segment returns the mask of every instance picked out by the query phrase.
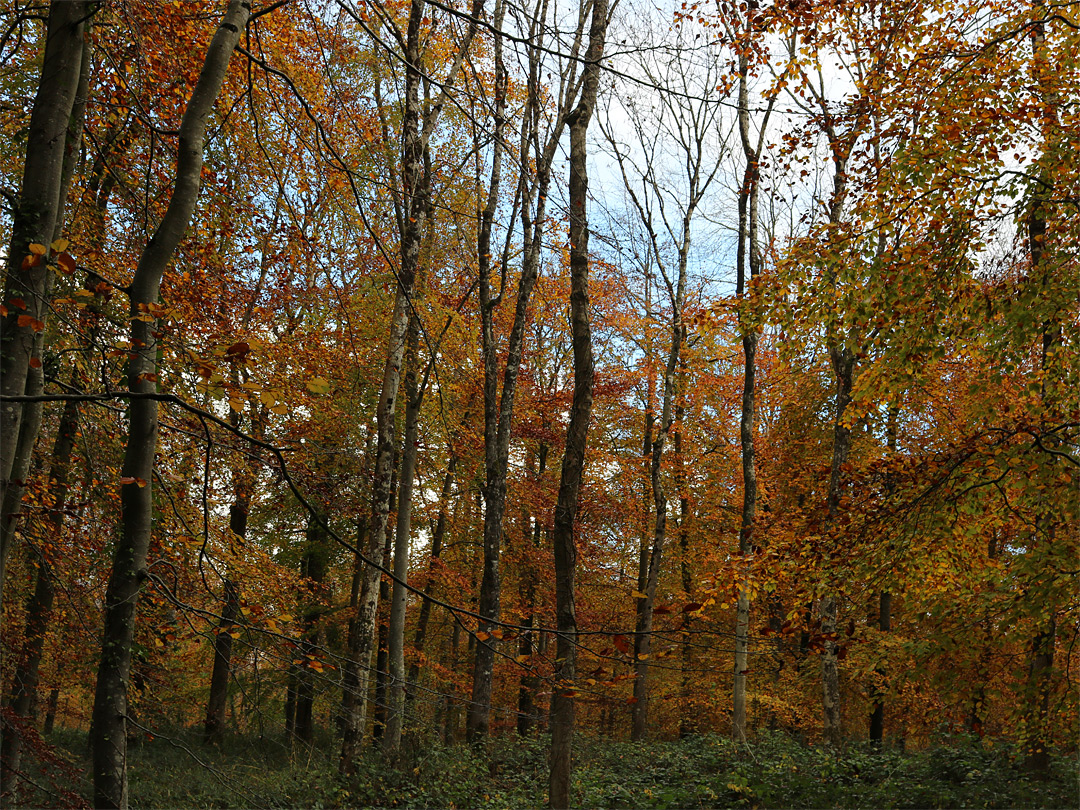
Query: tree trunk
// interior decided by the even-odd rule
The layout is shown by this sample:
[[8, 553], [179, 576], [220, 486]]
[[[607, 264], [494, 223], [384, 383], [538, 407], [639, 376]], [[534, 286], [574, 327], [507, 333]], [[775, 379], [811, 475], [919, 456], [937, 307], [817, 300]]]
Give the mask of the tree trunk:
[[[886, 673], [883, 667], [879, 665], [875, 670], [875, 684], [873, 694], [873, 708], [870, 719], [869, 738], [873, 748], [880, 750], [883, 744], [884, 730], [884, 697]], [[879, 610], [878, 619], [879, 629], [884, 633], [889, 632], [891, 628], [892, 593], [883, 590], [879, 597]]]
[[[518, 653], [519, 659], [527, 662], [528, 667], [520, 676], [518, 698], [517, 734], [523, 737], [531, 735], [535, 727], [536, 715], [536, 704], [535, 695], [539, 688], [539, 676], [529, 662], [534, 652], [534, 616], [537, 586], [537, 571], [531, 560], [523, 558], [519, 584], [519, 594], [524, 614], [521, 622], [524, 627], [519, 638]], [[541, 549], [542, 527], [541, 521], [526, 510], [523, 525], [527, 529], [532, 521], [532, 548], [523, 557], [539, 554]], [[546, 443], [541, 443], [536, 456], [530, 460], [529, 465], [536, 464], [533, 477], [535, 484], [539, 486], [545, 472], [549, 449]]]
[[294, 731], [296, 739], [310, 746], [314, 741], [314, 712], [316, 665], [316, 658], [320, 640], [320, 627], [323, 610], [324, 583], [328, 569], [329, 552], [324, 515], [314, 513], [309, 519], [307, 534], [307, 545], [301, 563], [302, 574], [308, 583], [314, 600], [305, 610], [303, 618], [303, 632], [299, 647], [301, 662], [297, 671], [297, 678]]
[[[427, 581], [424, 588], [424, 595], [429, 598], [434, 594], [436, 577], [446, 532], [449, 508], [457, 462], [457, 456], [452, 449], [440, 494], [440, 506], [435, 528], [433, 533]], [[419, 681], [422, 658], [427, 638], [427, 633], [431, 612], [431, 600], [426, 598], [421, 602], [413, 644], [418, 659], [410, 667], [407, 680], [411, 688]], [[410, 691], [406, 696], [412, 696]]]
[[[50, 5], [42, 70], [31, 114], [20, 194], [12, 219], [12, 239], [6, 255], [7, 267], [3, 301], [6, 313], [0, 320], [0, 395], [20, 396], [26, 393], [30, 363], [48, 315], [47, 289], [50, 271], [44, 256], [31, 257], [30, 244], [48, 247], [54, 239], [63, 204], [65, 159], [79, 149], [70, 136], [73, 129], [81, 130], [81, 118], [76, 100], [82, 72], [85, 32], [90, 16], [90, 3], [53, 1]], [[8, 505], [5, 492], [11, 482], [24, 407], [24, 403], [6, 401], [0, 404], [0, 504]], [[2, 589], [8, 546], [0, 547], [0, 597]], [[28, 315], [33, 320], [19, 324], [20, 317]], [[9, 520], [5, 513], [0, 520]]]
[[[91, 47], [84, 46], [85, 34], [90, 30], [87, 2], [54, 2], [50, 10], [45, 61], [32, 115], [20, 208], [16, 210], [4, 301], [10, 316], [0, 320], [0, 394], [19, 393], [34, 396], [44, 392], [44, 368], [30, 366], [30, 358], [41, 358], [53, 274], [41, 257], [37, 265], [23, 269], [22, 262], [30, 243], [42, 243], [61, 238], [65, 221], [64, 209], [79, 155], [89, 83]], [[8, 403], [0, 405], [0, 521], [0, 595], [2, 599], [7, 560], [44, 408], [42, 402]], [[31, 314], [43, 323], [40, 331], [17, 325], [19, 314]], [[13, 296], [36, 305], [40, 311], [35, 315], [32, 306], [24, 312], [9, 299]], [[68, 100], [73, 65], [78, 64], [74, 97]], [[29, 335], [32, 339], [30, 357], [23, 357], [20, 347]], [[61, 149], [58, 184], [54, 191], [57, 149]], [[7, 459], [10, 442], [16, 436], [13, 458]], [[17, 390], [18, 375], [24, 375], [24, 390]], [[59, 139], [57, 127], [63, 123], [65, 135]], [[18, 273], [14, 273], [16, 256], [19, 260]], [[53, 138], [46, 143], [36, 138]]]
[[54, 729], [56, 716], [58, 711], [59, 687], [54, 686], [50, 691], [46, 709], [46, 713], [43, 728], [43, 735], [47, 737], [51, 735]]
[[91, 740], [93, 754], [94, 806], [104, 808], [127, 808], [127, 765], [126, 748], [127, 692], [136, 602], [146, 576], [145, 563], [151, 535], [153, 506], [152, 483], [158, 419], [156, 395], [156, 323], [149, 306], [157, 303], [162, 275], [190, 224], [201, 182], [204, 140], [209, 116], [224, 81], [231, 55], [251, 13], [245, 0], [230, 0], [226, 13], [211, 42], [206, 59], [181, 124], [175, 186], [164, 217], [143, 252], [131, 286], [131, 346], [128, 387], [133, 395], [129, 410], [129, 430], [122, 471], [123, 481], [121, 492], [122, 534], [116, 547], [105, 603], [105, 624], [94, 704]]
[[393, 568], [395, 578], [393, 582], [387, 644], [388, 654], [388, 687], [387, 724], [382, 749], [389, 754], [396, 754], [400, 747], [404, 722], [405, 700], [405, 677], [404, 646], [409, 558], [409, 546], [411, 539], [411, 515], [413, 487], [419, 438], [418, 431], [422, 394], [417, 383], [417, 372], [419, 341], [419, 320], [415, 312], [410, 320], [407, 338], [407, 363], [405, 387], [406, 407], [405, 431], [399, 477]]
[[589, 232], [586, 206], [588, 191], [587, 162], [587, 131], [596, 104], [600, 65], [603, 56], [608, 22], [608, 0], [595, 0], [592, 6], [589, 42], [585, 57], [580, 101], [567, 120], [570, 131], [569, 197], [570, 213], [569, 229], [571, 282], [570, 311], [574, 373], [574, 389], [553, 526], [556, 590], [556, 616], [557, 630], [555, 682], [553, 686], [551, 721], [552, 729], [549, 788], [549, 806], [556, 810], [570, 807], [570, 789], [572, 742], [575, 718], [576, 645], [577, 625], [575, 603], [576, 548], [574, 526], [578, 505], [593, 397], [594, 370], [588, 297], [589, 257]]
[[[28, 602], [24, 645], [16, 667], [8, 706], [16, 717], [29, 721], [32, 717], [39, 677], [39, 671], [44, 645], [51, 621], [55, 593], [54, 574], [48, 557], [62, 553], [60, 549], [45, 547], [41, 551], [35, 590]], [[68, 481], [75, 438], [78, 428], [78, 404], [70, 400], [65, 403], [52, 455], [49, 491], [52, 498], [48, 513], [52, 536], [58, 541], [63, 537], [65, 511], [67, 507]], [[13, 776], [19, 772], [23, 737], [18, 729], [8, 728], [5, 732], [0, 750], [0, 795], [8, 792], [13, 786]]]
[[[204, 741], [209, 744], [220, 744], [224, 733], [226, 704], [230, 677], [233, 640], [232, 631], [240, 612], [238, 585], [226, 576], [223, 585], [222, 616], [215, 631], [214, 646], [214, 657], [204, 730]], [[245, 468], [234, 469], [235, 485], [235, 499], [230, 508], [230, 531], [233, 536], [241, 540], [245, 539], [251, 495], [252, 478]], [[238, 413], [233, 412], [230, 419], [235, 428], [239, 426]]]
[[[430, 156], [428, 145], [443, 106], [465, 59], [483, 12], [483, 0], [474, 0], [466, 33], [454, 56], [438, 100], [424, 111], [421, 107], [420, 90], [425, 69], [421, 57], [427, 6], [424, 0], [411, 0], [404, 46], [405, 83], [403, 102], [401, 171], [403, 214], [400, 221], [400, 265], [397, 275], [397, 286], [377, 415], [378, 430], [373, 493], [372, 528], [366, 552], [369, 559], [381, 566], [383, 546], [387, 532], [392, 453], [394, 445], [394, 421], [411, 301], [419, 269], [422, 237], [431, 202]], [[349, 657], [357, 671], [357, 695], [354, 704], [343, 708], [343, 738], [339, 769], [342, 774], [351, 775], [366, 716], [370, 661], [374, 641], [380, 569], [368, 565], [363, 578], [356, 614], [357, 633]]]
[[[354, 554], [349, 606], [350, 610], [346, 642], [346, 652], [343, 669], [342, 682], [342, 700], [337, 720], [339, 734], [344, 738], [346, 727], [346, 718], [355, 706], [358, 693], [358, 674], [356, 660], [352, 657], [356, 647], [358, 630], [357, 615], [361, 584], [364, 574], [364, 563], [359, 553]], [[368, 535], [369, 521], [367, 514], [362, 512], [357, 521], [355, 548], [360, 550], [365, 548]], [[369, 428], [367, 434], [361, 471], [361, 480], [368, 480], [371, 455], [371, 443], [372, 435]]]
[[[850, 403], [853, 380], [854, 358], [846, 349], [832, 348], [830, 352], [836, 377], [836, 389], [834, 406], [833, 454], [828, 499], [828, 526], [831, 530], [836, 524], [843, 485], [843, 468], [847, 461], [850, 445], [850, 430], [844, 418], [847, 407]], [[837, 630], [837, 604], [834, 596], [827, 594], [820, 600], [821, 630], [824, 640], [822, 658], [823, 734], [826, 744], [833, 749], [840, 749], [843, 739], [836, 636]]]
[[[676, 478], [679, 500], [678, 534], [680, 551], [680, 571], [683, 594], [686, 604], [693, 601], [693, 580], [690, 556], [689, 530], [690, 504], [688, 493], [682, 444], [682, 425], [685, 414], [684, 405], [680, 400], [676, 407], [676, 423], [680, 426], [673, 434], [673, 449], [676, 460]], [[682, 740], [699, 732], [699, 720], [692, 706], [693, 667], [695, 661], [690, 629], [692, 621], [691, 612], [683, 612], [681, 621], [682, 649], [681, 662], [679, 735]]]

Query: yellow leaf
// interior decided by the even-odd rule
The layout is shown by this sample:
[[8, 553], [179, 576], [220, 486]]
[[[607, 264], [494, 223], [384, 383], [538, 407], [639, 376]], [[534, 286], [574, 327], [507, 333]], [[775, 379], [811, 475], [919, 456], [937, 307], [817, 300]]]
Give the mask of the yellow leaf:
[[47, 248], [43, 245], [36, 243], [31, 243], [29, 246], [29, 250], [31, 254], [36, 255], [43, 255], [47, 252]]
[[60, 238], [52, 242], [50, 246], [54, 252], [61, 252], [65, 251], [70, 244], [69, 240], [64, 238]]
[[313, 378], [306, 383], [306, 388], [312, 393], [318, 395], [328, 393], [331, 387], [329, 381], [320, 376]]
[[481, 631], [476, 632], [476, 639], [480, 641], [484, 641], [491, 637], [487, 632]]
[[634, 598], [643, 599], [647, 599], [647, 594], [644, 593], [638, 590], [631, 590], [631, 594]]

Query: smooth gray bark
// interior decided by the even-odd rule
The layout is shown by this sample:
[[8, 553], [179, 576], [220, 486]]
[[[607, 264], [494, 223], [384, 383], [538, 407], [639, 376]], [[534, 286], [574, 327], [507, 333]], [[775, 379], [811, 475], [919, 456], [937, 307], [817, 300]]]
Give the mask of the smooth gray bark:
[[407, 338], [407, 364], [405, 385], [406, 407], [406, 420], [398, 487], [398, 503], [394, 541], [393, 573], [395, 577], [392, 588], [387, 647], [388, 668], [387, 723], [382, 743], [384, 752], [395, 754], [400, 748], [404, 723], [405, 701], [405, 681], [404, 646], [409, 558], [409, 545], [411, 541], [411, 513], [419, 434], [419, 419], [422, 397], [417, 381], [419, 330], [419, 319], [415, 314], [411, 317]]
[[95, 694], [91, 738], [95, 808], [126, 808], [128, 803], [127, 782], [127, 695], [135, 614], [139, 592], [146, 577], [146, 557], [152, 532], [154, 459], [158, 425], [158, 404], [153, 398], [137, 396], [156, 394], [157, 347], [156, 322], [148, 308], [157, 304], [162, 277], [190, 223], [201, 184], [204, 143], [209, 119], [229, 68], [229, 61], [251, 14], [247, 0], [231, 0], [209, 46], [206, 58], [180, 126], [175, 185], [164, 217], [142, 253], [131, 287], [131, 353], [129, 357], [128, 387], [133, 396], [129, 410], [129, 429], [122, 471], [123, 482], [121, 490], [122, 532], [116, 546], [106, 597], [102, 652]]
[[[70, 188], [80, 145], [89, 80], [90, 48], [84, 44], [90, 25], [90, 3], [53, 0], [50, 8], [43, 68], [31, 116], [20, 198], [13, 216], [12, 242], [9, 246], [3, 302], [8, 314], [0, 318], [0, 395], [41, 394], [44, 384], [42, 367], [32, 368], [31, 358], [40, 360], [45, 326], [49, 311], [48, 300], [53, 272], [42, 256], [29, 266], [25, 262], [31, 243], [48, 247], [62, 235], [65, 202]], [[6, 567], [32, 454], [41, 425], [42, 403], [4, 402], [0, 404], [0, 596], [2, 600]], [[32, 321], [20, 327], [21, 317], [29, 315]]]

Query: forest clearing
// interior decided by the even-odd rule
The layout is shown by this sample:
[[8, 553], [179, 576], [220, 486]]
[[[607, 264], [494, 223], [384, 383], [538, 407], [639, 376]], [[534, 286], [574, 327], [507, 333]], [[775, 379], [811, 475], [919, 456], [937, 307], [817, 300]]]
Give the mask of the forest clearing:
[[0, 0], [0, 196], [4, 275], [0, 323], [0, 799], [5, 807], [1077, 807], [1080, 714], [1080, 4], [1077, 0], [535, 0]]

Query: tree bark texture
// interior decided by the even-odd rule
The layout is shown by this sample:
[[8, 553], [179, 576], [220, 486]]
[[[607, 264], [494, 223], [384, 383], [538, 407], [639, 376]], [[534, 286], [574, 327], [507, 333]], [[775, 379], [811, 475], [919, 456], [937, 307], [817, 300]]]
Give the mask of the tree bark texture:
[[[158, 403], [150, 398], [132, 400], [129, 410], [129, 429], [122, 472], [125, 482], [121, 490], [122, 532], [116, 546], [105, 602], [105, 623], [94, 703], [91, 741], [94, 777], [94, 806], [101, 808], [127, 808], [127, 694], [136, 603], [146, 575], [145, 564], [151, 536], [153, 511], [152, 484], [158, 421]], [[140, 257], [131, 288], [131, 353], [129, 357], [128, 388], [134, 394], [156, 393], [156, 323], [149, 306], [157, 303], [162, 276], [190, 223], [200, 186], [204, 143], [208, 121], [224, 81], [231, 56], [251, 14], [247, 0], [232, 0], [211, 42], [200, 75], [180, 127], [175, 185], [164, 217]]]
[[312, 514], [309, 520], [305, 550], [301, 563], [301, 572], [309, 585], [313, 600], [306, 608], [302, 620], [303, 630], [299, 647], [299, 656], [302, 661], [296, 672], [296, 693], [294, 731], [296, 740], [310, 746], [314, 741], [314, 711], [317, 652], [320, 645], [322, 615], [324, 611], [324, 584], [329, 564], [329, 552], [324, 515]]
[[500, 561], [506, 498], [510, 429], [524, 334], [524, 315], [537, 275], [523, 273], [518, 285], [518, 306], [509, 341], [501, 401], [497, 397], [498, 348], [494, 328], [494, 310], [500, 299], [493, 299], [491, 290], [492, 252], [492, 232], [500, 188], [506, 115], [507, 76], [503, 60], [502, 26], [505, 14], [505, 2], [498, 0], [495, 7], [494, 65], [495, 69], [495, 105], [492, 161], [486, 205], [480, 215], [477, 250], [482, 349], [484, 366], [485, 468], [483, 546], [484, 558], [478, 605], [478, 630], [489, 636], [477, 644], [473, 670], [473, 690], [467, 718], [467, 737], [472, 743], [486, 736], [489, 730], [493, 671], [496, 639], [492, 634], [501, 615], [501, 584]]
[[[84, 43], [91, 24], [89, 3], [53, 1], [50, 8], [45, 59], [31, 118], [21, 197], [13, 217], [12, 241], [9, 248], [4, 300], [9, 315], [0, 319], [0, 394], [40, 395], [44, 387], [44, 369], [30, 366], [31, 358], [41, 359], [45, 324], [49, 311], [48, 301], [53, 273], [41, 256], [35, 265], [23, 267], [31, 242], [47, 246], [62, 236], [65, 205], [79, 154], [89, 82], [91, 48]], [[33, 452], [40, 428], [43, 402], [18, 403], [0, 403], [0, 596], [2, 600], [6, 566]], [[41, 323], [37, 332], [33, 324], [19, 327], [19, 316], [30, 315]]]
[[407, 338], [407, 362], [405, 386], [406, 408], [405, 429], [398, 485], [398, 503], [394, 541], [393, 571], [395, 578], [393, 582], [388, 630], [388, 690], [387, 723], [382, 749], [389, 754], [396, 754], [401, 744], [405, 707], [405, 670], [404, 647], [409, 559], [409, 546], [411, 539], [411, 516], [413, 489], [419, 439], [419, 419], [422, 397], [417, 381], [417, 372], [419, 341], [419, 320], [415, 313], [410, 320]]
[[576, 646], [577, 626], [575, 603], [576, 550], [574, 524], [577, 512], [593, 398], [594, 369], [588, 296], [589, 260], [589, 232], [586, 206], [588, 191], [587, 160], [587, 131], [596, 104], [600, 65], [603, 56], [608, 22], [608, 0], [594, 0], [579, 103], [568, 118], [570, 137], [569, 197], [570, 205], [569, 233], [571, 282], [570, 311], [574, 373], [574, 389], [553, 526], [556, 590], [556, 617], [557, 629], [555, 682], [552, 692], [549, 806], [557, 810], [570, 807], [570, 788], [572, 745], [575, 717]]
[[[64, 163], [68, 148], [68, 136], [82, 71], [85, 32], [90, 12], [89, 3], [55, 1], [50, 4], [43, 66], [31, 114], [20, 194], [13, 216], [11, 242], [6, 256], [7, 268], [3, 302], [7, 312], [0, 320], [0, 395], [13, 396], [23, 395], [38, 333], [43, 330], [48, 311], [46, 293], [49, 270], [44, 255], [28, 261], [31, 243], [47, 246], [53, 241], [62, 203]], [[24, 404], [6, 401], [0, 407], [0, 487], [6, 488], [10, 481]], [[34, 321], [20, 326], [19, 318], [28, 314]]]

